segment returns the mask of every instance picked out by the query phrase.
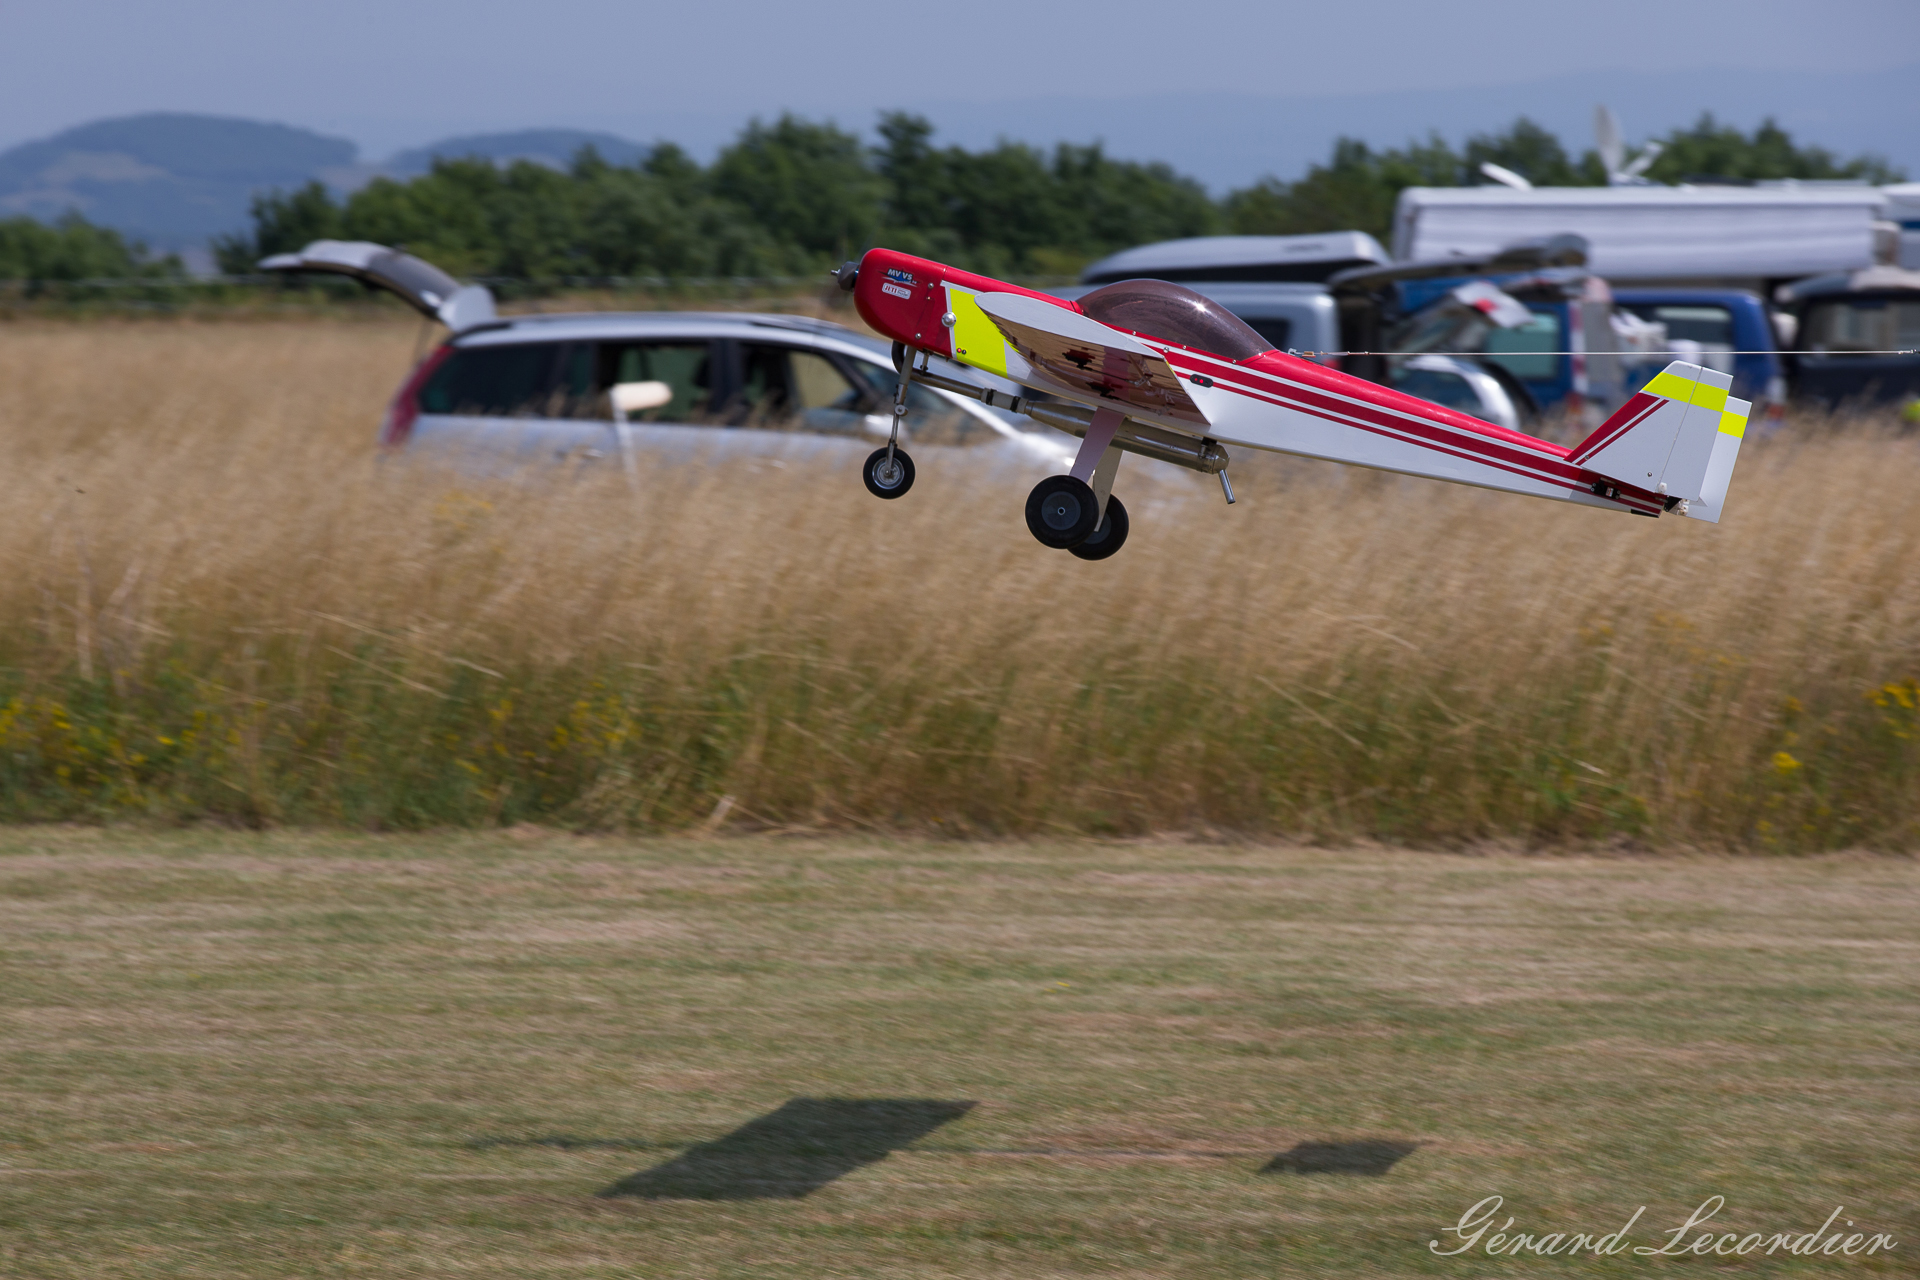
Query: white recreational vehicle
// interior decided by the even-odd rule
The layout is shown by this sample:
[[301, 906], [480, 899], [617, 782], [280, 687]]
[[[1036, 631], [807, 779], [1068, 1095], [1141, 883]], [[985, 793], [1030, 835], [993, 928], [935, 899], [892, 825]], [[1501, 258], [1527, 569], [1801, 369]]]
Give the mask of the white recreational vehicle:
[[1617, 286], [1651, 285], [1747, 288], [1768, 297], [1782, 283], [1810, 276], [1863, 269], [1876, 262], [1876, 234], [1883, 235], [1888, 193], [1868, 185], [1783, 184], [1768, 186], [1632, 186], [1516, 189], [1506, 186], [1406, 189], [1399, 195], [1394, 222], [1393, 256], [1401, 261], [1487, 255], [1518, 241], [1570, 233], [1583, 237], [1589, 245], [1588, 269]]

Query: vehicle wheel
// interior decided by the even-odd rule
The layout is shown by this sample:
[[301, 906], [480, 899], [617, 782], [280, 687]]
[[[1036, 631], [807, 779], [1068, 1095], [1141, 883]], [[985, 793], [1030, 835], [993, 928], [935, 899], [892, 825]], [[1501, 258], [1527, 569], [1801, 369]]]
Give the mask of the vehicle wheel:
[[884, 499], [897, 498], [905, 494], [912, 486], [915, 476], [914, 465], [906, 451], [896, 446], [889, 461], [887, 448], [882, 447], [869, 456], [863, 467], [863, 479], [870, 493]]
[[1055, 475], [1042, 480], [1031, 492], [1026, 507], [1026, 518], [1030, 531], [1042, 544], [1055, 549], [1069, 549], [1084, 541], [1094, 532], [1098, 517], [1098, 504], [1090, 485], [1069, 475]]
[[1111, 557], [1125, 544], [1129, 531], [1129, 520], [1125, 507], [1118, 497], [1109, 495], [1105, 514], [1098, 528], [1082, 542], [1069, 550], [1072, 555], [1083, 560], [1096, 561]]

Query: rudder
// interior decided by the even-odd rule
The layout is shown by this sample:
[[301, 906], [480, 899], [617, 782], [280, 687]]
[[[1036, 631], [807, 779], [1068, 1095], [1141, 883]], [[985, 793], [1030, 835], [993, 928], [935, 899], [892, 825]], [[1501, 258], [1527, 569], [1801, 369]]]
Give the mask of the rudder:
[[1601, 477], [1667, 496], [1678, 513], [1717, 524], [1751, 407], [1750, 403], [1730, 397], [1731, 377], [1695, 364], [1675, 360], [1570, 453], [1568, 460]]

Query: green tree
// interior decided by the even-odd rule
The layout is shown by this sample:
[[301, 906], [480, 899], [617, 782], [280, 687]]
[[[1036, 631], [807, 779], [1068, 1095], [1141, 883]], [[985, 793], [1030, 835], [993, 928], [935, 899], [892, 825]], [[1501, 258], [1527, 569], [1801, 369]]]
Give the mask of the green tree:
[[1435, 132], [1424, 142], [1410, 142], [1406, 147], [1376, 152], [1360, 139], [1338, 138], [1329, 162], [1312, 166], [1299, 181], [1289, 184], [1270, 176], [1251, 187], [1231, 192], [1224, 203], [1224, 219], [1229, 230], [1237, 234], [1303, 234], [1340, 229], [1363, 230], [1385, 240], [1390, 234], [1394, 205], [1400, 191], [1409, 186], [1459, 186], [1465, 169], [1463, 158]]
[[1059, 144], [1050, 156], [1037, 148], [1004, 140], [982, 152], [932, 146], [933, 127], [923, 118], [895, 112], [880, 118], [881, 145], [873, 151], [873, 166], [887, 184], [886, 235], [888, 244], [984, 271], [1070, 273], [1090, 258], [1140, 242], [1205, 234], [1216, 228], [1218, 212], [1202, 186], [1165, 165], [1113, 160], [1100, 145]]
[[815, 124], [785, 113], [772, 126], [753, 119], [738, 140], [721, 152], [709, 176], [713, 194], [738, 205], [772, 235], [824, 260], [847, 256], [872, 243], [881, 223], [887, 185], [868, 163], [868, 156], [858, 137], [828, 124]]
[[1538, 186], [1589, 186], [1606, 184], [1605, 168], [1594, 153], [1589, 152], [1578, 165], [1573, 162], [1557, 136], [1523, 115], [1504, 131], [1488, 135], [1475, 135], [1468, 140], [1462, 159], [1461, 185], [1474, 185], [1485, 181], [1479, 168], [1488, 161], [1513, 171]]
[[677, 149], [666, 145], [636, 169], [603, 166], [589, 173], [577, 169], [581, 260], [592, 268], [589, 274], [609, 276], [706, 277], [779, 275], [802, 269], [798, 250], [778, 242], [738, 207], [707, 194], [699, 169]]
[[1862, 155], [1842, 162], [1823, 147], [1795, 145], [1788, 133], [1769, 117], [1749, 137], [1735, 126], [1720, 123], [1711, 113], [1703, 113], [1691, 128], [1676, 129], [1660, 140], [1664, 149], [1647, 172], [1652, 180], [1673, 183], [1700, 177], [1715, 177], [1742, 180], [1787, 179], [1818, 180], [1856, 180], [1879, 184], [1903, 181], [1905, 175], [1880, 156]]
[[231, 274], [253, 273], [259, 260], [269, 255], [295, 251], [317, 239], [336, 238], [341, 234], [342, 212], [324, 185], [316, 179], [288, 193], [277, 189], [253, 197], [250, 208], [253, 233], [216, 236], [211, 245], [221, 271]]
[[378, 178], [349, 197], [343, 217], [343, 232], [348, 238], [401, 247], [459, 276], [496, 274], [503, 256], [495, 232], [499, 202], [504, 187], [502, 173], [486, 159], [436, 160], [428, 173], [407, 182]]
[[76, 211], [69, 211], [50, 225], [26, 216], [0, 219], [0, 279], [42, 282], [137, 278], [165, 279], [181, 276], [184, 271], [177, 257], [151, 258], [140, 243], [129, 243], [119, 232], [90, 224]]
[[953, 156], [936, 150], [930, 142], [935, 129], [925, 118], [901, 112], [882, 113], [877, 129], [883, 143], [873, 151], [873, 164], [886, 185], [885, 224], [889, 230], [925, 231], [949, 226], [954, 210], [952, 189]]
[[[1051, 167], [1060, 224], [1055, 244], [1063, 266], [1074, 258], [1110, 252], [1139, 243], [1209, 234], [1217, 229], [1218, 212], [1200, 183], [1177, 174], [1167, 164], [1117, 161], [1106, 156], [1101, 145], [1079, 146], [1062, 143], [1056, 149]], [[1050, 264], [1034, 263], [1044, 271]]]

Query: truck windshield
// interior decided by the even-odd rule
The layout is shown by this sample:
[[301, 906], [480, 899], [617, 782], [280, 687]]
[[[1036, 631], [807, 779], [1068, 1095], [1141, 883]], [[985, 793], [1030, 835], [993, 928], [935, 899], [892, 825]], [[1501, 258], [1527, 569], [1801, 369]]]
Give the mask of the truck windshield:
[[1825, 353], [1839, 353], [1909, 349], [1920, 345], [1920, 298], [1856, 297], [1816, 301], [1807, 313], [1802, 332], [1802, 342], [1808, 350]]

